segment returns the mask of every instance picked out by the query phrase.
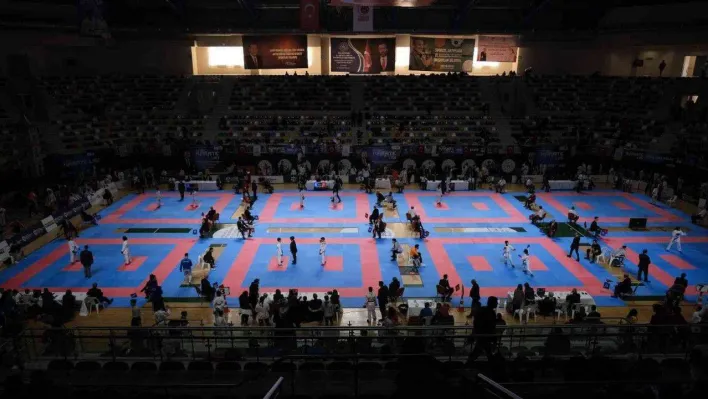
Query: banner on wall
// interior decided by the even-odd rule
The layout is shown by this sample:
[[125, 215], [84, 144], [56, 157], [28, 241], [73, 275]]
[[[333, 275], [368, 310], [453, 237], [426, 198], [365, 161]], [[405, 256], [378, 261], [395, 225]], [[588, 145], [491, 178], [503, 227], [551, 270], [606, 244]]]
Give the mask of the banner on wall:
[[304, 68], [308, 68], [307, 41], [307, 35], [270, 35], [268, 36], [243, 36], [244, 68], [248, 70], [259, 69], [283, 69]]
[[328, 5], [337, 7], [359, 5], [375, 6], [394, 7], [419, 7], [428, 6], [434, 3], [436, 0], [328, 0]]
[[196, 167], [200, 170], [209, 169], [214, 167], [219, 164], [220, 160], [220, 150], [217, 148], [201, 147], [197, 147], [192, 149], [192, 154], [194, 163]]
[[361, 5], [355, 5], [353, 8], [353, 32], [369, 32], [373, 31], [373, 24], [374, 8], [369, 6]]
[[307, 31], [315, 31], [319, 30], [319, 0], [300, 0], [300, 26], [302, 30]]
[[517, 53], [519, 45], [517, 37], [513, 36], [479, 36], [478, 41], [478, 50], [477, 61], [486, 62], [484, 61], [503, 62], [516, 62], [517, 58]]
[[400, 154], [400, 150], [395, 149], [392, 147], [368, 147], [365, 152], [361, 155], [368, 158], [369, 162], [376, 164], [389, 164], [394, 163], [397, 161]]
[[395, 37], [387, 37], [383, 38], [331, 38], [330, 45], [331, 51], [330, 60], [331, 72], [344, 72], [352, 74], [377, 74], [385, 72], [393, 72], [395, 68]]
[[472, 70], [474, 55], [475, 40], [444, 37], [428, 37], [412, 36], [410, 43], [410, 51], [409, 70], [415, 71], [468, 72]]

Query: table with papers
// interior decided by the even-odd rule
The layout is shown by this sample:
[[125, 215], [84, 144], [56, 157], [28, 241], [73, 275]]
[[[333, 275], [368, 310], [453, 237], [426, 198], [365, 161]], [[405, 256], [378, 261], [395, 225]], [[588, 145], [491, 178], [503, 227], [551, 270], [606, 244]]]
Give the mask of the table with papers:
[[[185, 188], [189, 185], [196, 185], [199, 191], [217, 191], [218, 189], [216, 181], [196, 181], [185, 181]], [[177, 192], [179, 182], [177, 180], [175, 183], [175, 189]]]

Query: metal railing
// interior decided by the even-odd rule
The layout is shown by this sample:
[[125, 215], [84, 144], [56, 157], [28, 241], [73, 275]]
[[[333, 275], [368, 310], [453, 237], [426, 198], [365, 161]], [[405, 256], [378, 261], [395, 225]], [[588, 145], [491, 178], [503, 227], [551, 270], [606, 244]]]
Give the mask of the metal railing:
[[34, 329], [29, 327], [14, 339], [20, 351], [18, 358], [28, 361], [59, 358], [76, 360], [102, 358], [106, 360], [145, 358], [160, 360], [174, 359], [191, 360], [242, 360], [267, 361], [293, 354], [339, 354], [412, 353], [425, 353], [450, 360], [466, 357], [480, 339], [492, 339], [502, 355], [510, 357], [519, 354], [526, 356], [620, 354], [661, 354], [685, 357], [695, 345], [708, 342], [708, 325], [655, 326], [643, 324], [610, 325], [606, 324], [561, 324], [545, 325], [498, 326], [496, 334], [486, 335], [473, 334], [472, 326], [412, 326], [391, 328], [371, 327], [310, 327], [295, 329], [286, 329], [262, 327], [219, 327], [159, 328], [92, 327]]

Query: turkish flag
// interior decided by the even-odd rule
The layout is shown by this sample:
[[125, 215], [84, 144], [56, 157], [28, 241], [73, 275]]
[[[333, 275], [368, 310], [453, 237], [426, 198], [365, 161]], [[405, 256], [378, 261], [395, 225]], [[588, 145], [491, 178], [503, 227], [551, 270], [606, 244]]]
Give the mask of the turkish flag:
[[305, 31], [319, 31], [319, 0], [300, 0], [300, 11], [301, 29]]

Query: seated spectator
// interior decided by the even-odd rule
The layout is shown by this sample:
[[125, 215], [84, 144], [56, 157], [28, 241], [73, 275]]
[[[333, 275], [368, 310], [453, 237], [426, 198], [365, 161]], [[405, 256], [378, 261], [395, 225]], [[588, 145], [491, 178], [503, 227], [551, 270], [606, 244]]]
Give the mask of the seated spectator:
[[547, 213], [546, 212], [541, 205], [539, 208], [536, 212], [536, 213], [529, 216], [530, 221], [531, 219], [532, 224], [536, 224], [537, 222], [541, 221], [545, 218]]
[[512, 313], [519, 309], [521, 309], [524, 305], [525, 295], [522, 284], [518, 284], [513, 294], [511, 304], [511, 309]]
[[545, 344], [546, 354], [549, 355], [567, 355], [570, 353], [571, 343], [569, 337], [565, 334], [564, 334], [562, 329], [558, 327], [554, 327], [549, 335], [546, 340]]
[[633, 293], [631, 278], [625, 273], [623, 280], [616, 285], [612, 297], [618, 297], [629, 294]]
[[706, 209], [705, 207], [701, 209], [696, 213], [691, 216], [691, 221], [693, 224], [697, 224], [704, 221], [706, 217]]
[[579, 216], [573, 205], [569, 210], [567, 215], [568, 219], [568, 222], [573, 224], [577, 224], [578, 219], [579, 221]]
[[574, 306], [581, 303], [581, 297], [576, 288], [573, 288], [570, 294], [566, 296], [566, 310], [567, 314], [571, 314]]
[[599, 319], [601, 318], [601, 314], [597, 311], [597, 309], [596, 305], [591, 305], [590, 309], [590, 313], [588, 313], [587, 318], [592, 319]]
[[593, 242], [590, 248], [586, 250], [586, 259], [590, 259], [590, 263], [595, 263], [596, 260], [598, 256], [602, 254], [602, 250], [600, 245], [597, 240], [593, 240]]
[[212, 304], [213, 308], [216, 310], [220, 310], [224, 311], [227, 305], [226, 299], [222, 294], [221, 290], [217, 290], [213, 299]]
[[533, 304], [536, 302], [536, 297], [535, 293], [533, 289], [527, 281], [525, 284], [524, 282], [524, 299], [526, 306]]
[[424, 308], [420, 310], [419, 317], [421, 320], [421, 324], [423, 324], [423, 321], [425, 317], [433, 317], [433, 312], [431, 308], [430, 309], [430, 305], [429, 301], [424, 303]]
[[103, 294], [102, 290], [97, 287], [97, 283], [93, 283], [91, 288], [87, 291], [87, 296], [95, 298], [99, 300], [99, 303], [103, 304], [105, 307], [105, 304], [109, 304], [113, 303], [113, 299], [106, 298]]
[[552, 238], [555, 237], [556, 234], [558, 229], [558, 223], [554, 220], [552, 220], [549, 224], [547, 233], [548, 237]]
[[555, 297], [549, 291], [541, 300], [538, 304], [538, 310], [540, 315], [547, 316], [554, 316], [557, 306], [557, 301]]
[[211, 270], [215, 268], [215, 260], [213, 254], [213, 247], [210, 247], [205, 254], [203, 258], [203, 262], [209, 265]]
[[94, 225], [98, 225], [95, 215], [91, 215], [86, 212], [85, 210], [81, 210], [80, 214], [82, 222], [86, 223], [90, 223]]
[[534, 206], [536, 201], [536, 197], [535, 193], [531, 193], [526, 199], [524, 205], [525, 208], [530, 209]]

